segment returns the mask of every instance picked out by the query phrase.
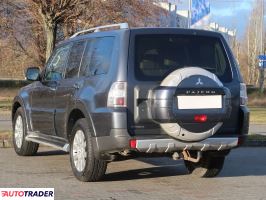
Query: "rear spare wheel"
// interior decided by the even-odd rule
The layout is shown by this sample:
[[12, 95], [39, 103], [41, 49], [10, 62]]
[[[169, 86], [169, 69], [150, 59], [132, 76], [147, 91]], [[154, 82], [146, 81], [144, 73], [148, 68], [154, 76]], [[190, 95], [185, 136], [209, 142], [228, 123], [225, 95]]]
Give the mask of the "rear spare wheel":
[[158, 122], [163, 130], [169, 135], [177, 139], [184, 141], [198, 141], [203, 140], [215, 134], [222, 125], [224, 120], [230, 116], [231, 109], [230, 100], [231, 97], [230, 92], [221, 82], [216, 75], [204, 69], [197, 67], [185, 67], [187, 68], [178, 69], [171, 73], [162, 81], [160, 86], [152, 90], [149, 95], [150, 105], [150, 112], [154, 121]]

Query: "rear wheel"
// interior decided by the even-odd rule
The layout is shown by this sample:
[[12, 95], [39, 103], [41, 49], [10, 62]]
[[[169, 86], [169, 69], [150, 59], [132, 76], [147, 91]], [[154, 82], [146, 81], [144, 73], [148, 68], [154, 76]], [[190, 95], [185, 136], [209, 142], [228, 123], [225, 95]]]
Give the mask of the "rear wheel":
[[71, 145], [70, 150], [70, 159], [72, 170], [76, 178], [81, 181], [86, 182], [91, 181], [89, 182], [98, 181], [104, 176], [107, 166], [107, 162], [96, 158], [93, 151], [91, 131], [87, 122], [86, 119], [81, 119], [76, 122], [72, 131]]
[[27, 131], [26, 125], [26, 121], [24, 113], [22, 107], [18, 108], [15, 114], [15, 116], [13, 120], [13, 143], [15, 151], [18, 155], [23, 156], [31, 156], [35, 154], [38, 150], [39, 144], [32, 142], [26, 141], [25, 139]]
[[189, 173], [190, 174], [191, 174], [198, 177], [214, 177], [218, 175], [222, 169], [224, 164], [225, 156], [214, 157], [209, 155], [203, 155], [203, 156], [199, 162], [197, 163], [192, 162], [188, 161], [184, 161], [186, 167]]

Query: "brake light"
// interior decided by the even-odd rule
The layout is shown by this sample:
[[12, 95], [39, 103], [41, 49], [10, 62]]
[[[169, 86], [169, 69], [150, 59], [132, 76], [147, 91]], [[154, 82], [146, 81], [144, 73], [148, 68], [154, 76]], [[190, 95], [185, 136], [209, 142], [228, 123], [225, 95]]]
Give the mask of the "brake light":
[[247, 91], [246, 86], [246, 84], [242, 83], [240, 83], [240, 106], [244, 106], [247, 105], [248, 101]]
[[125, 82], [114, 82], [111, 87], [109, 91], [107, 103], [108, 108], [109, 107], [126, 107], [127, 105], [126, 97], [127, 95], [127, 83]]
[[203, 123], [207, 121], [207, 115], [195, 115], [194, 118], [195, 123], [196, 122]]

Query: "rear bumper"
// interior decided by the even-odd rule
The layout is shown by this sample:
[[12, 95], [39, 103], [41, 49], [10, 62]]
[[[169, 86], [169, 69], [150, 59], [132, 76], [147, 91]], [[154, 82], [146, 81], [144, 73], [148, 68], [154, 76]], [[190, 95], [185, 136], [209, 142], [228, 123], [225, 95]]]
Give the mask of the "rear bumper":
[[[220, 151], [234, 148], [238, 146], [239, 139], [237, 136], [233, 137], [229, 137], [209, 138], [202, 141], [196, 142], [191, 142], [191, 143], [179, 141], [167, 136], [162, 138], [163, 137], [149, 136], [149, 138], [145, 137], [135, 137], [137, 138], [130, 137], [126, 129], [112, 129], [110, 136], [98, 137], [93, 137], [93, 144], [96, 155], [102, 155], [110, 153], [121, 152], [126, 150], [147, 153], [170, 153], [178, 151], [188, 150], [209, 151], [209, 150], [216, 151]], [[130, 140], [136, 140], [136, 146], [131, 148], [130, 144]]]
[[239, 134], [243, 137], [247, 136], [249, 131], [249, 119], [250, 113], [248, 108], [246, 107], [248, 106], [241, 106], [240, 109], [240, 113], [239, 117], [240, 115], [239, 126]]
[[205, 151], [212, 150], [220, 151], [235, 148], [238, 144], [238, 139], [237, 137], [234, 137], [230, 138], [209, 138], [199, 142], [191, 143], [185, 143], [177, 140], [171, 139], [154, 139], [136, 140], [136, 148], [139, 152], [152, 153], [156, 152], [163, 153], [167, 153], [176, 151], [191, 150]]

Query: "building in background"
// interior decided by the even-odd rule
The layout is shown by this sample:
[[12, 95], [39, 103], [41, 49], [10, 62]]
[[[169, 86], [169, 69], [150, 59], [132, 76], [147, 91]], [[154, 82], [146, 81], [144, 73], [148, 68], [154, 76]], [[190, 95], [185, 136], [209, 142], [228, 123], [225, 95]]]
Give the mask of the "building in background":
[[197, 27], [202, 27], [202, 25], [204, 25], [208, 23], [208, 21], [210, 13], [210, 5], [209, 0], [177, 0], [157, 0], [155, 4], [160, 7], [168, 11], [169, 12], [168, 21], [168, 26], [171, 27], [180, 27], [184, 28]]
[[230, 45], [232, 48], [232, 46], [236, 44], [234, 44], [236, 40], [236, 29], [232, 30], [229, 29], [225, 27], [219, 26], [220, 25], [214, 22], [212, 22], [212, 24], [211, 22], [207, 28], [206, 26], [206, 29], [219, 32], [223, 34], [224, 37]]
[[[193, 28], [198, 29], [211, 30], [216, 31], [222, 33], [225, 38], [232, 47], [236, 39], [236, 30], [229, 30], [228, 28], [219, 26], [216, 22], [210, 22], [211, 8], [211, 4], [210, 6], [209, 0], [189, 0], [187, 5], [187, 0], [184, 3], [184, 0], [158, 0], [155, 4], [168, 11], [169, 15], [165, 18], [162, 19], [161, 26], [184, 28]], [[182, 7], [178, 5], [183, 4]]]

